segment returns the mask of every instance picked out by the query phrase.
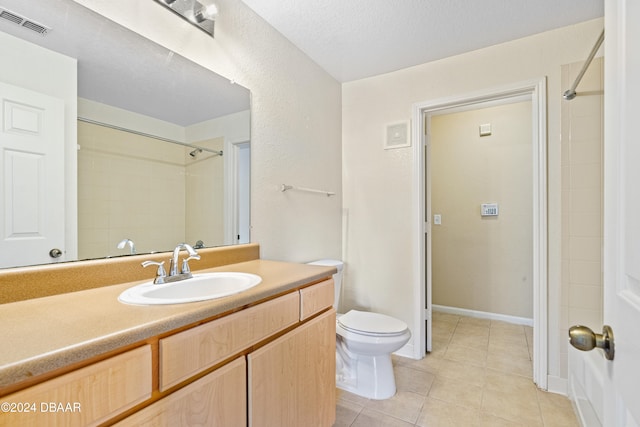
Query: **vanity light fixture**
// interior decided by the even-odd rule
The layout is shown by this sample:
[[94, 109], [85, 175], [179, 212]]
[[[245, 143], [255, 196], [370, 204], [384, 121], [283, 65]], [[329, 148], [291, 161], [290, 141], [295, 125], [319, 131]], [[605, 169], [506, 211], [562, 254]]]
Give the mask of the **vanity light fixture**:
[[198, 24], [208, 20], [214, 22], [216, 15], [217, 17], [218, 10], [215, 4], [211, 4], [207, 6], [202, 6], [199, 11], [195, 15], [195, 19]]
[[217, 16], [218, 10], [215, 4], [211, 3], [211, 0], [201, 0], [203, 3], [197, 0], [154, 0], [158, 3], [169, 9], [198, 28], [209, 34], [213, 37], [214, 35], [215, 17]]

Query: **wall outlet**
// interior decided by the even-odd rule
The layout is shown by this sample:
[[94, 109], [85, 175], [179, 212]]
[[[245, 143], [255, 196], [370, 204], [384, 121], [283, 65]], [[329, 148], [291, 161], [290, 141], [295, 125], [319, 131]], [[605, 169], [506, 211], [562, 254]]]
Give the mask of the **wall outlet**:
[[435, 214], [434, 217], [434, 225], [441, 225], [441, 215], [439, 214]]

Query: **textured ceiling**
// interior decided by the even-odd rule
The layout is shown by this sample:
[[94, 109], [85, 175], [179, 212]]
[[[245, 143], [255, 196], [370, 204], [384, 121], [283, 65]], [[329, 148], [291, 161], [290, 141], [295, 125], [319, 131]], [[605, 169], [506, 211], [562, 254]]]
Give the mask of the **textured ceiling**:
[[[341, 83], [393, 71], [602, 16], [604, 0], [257, 0], [242, 0]], [[205, 119], [247, 109], [248, 91], [191, 63], [192, 70], [172, 69], [178, 57], [89, 11], [71, 0], [0, 0], [1, 6], [54, 28], [47, 37], [30, 34], [12, 24], [0, 23], [1, 30], [79, 59], [79, 96], [84, 97], [169, 121], [185, 126]], [[214, 79], [205, 85], [188, 76], [204, 73]], [[203, 86], [216, 88], [216, 95], [205, 95], [202, 91]], [[585, 57], [595, 41], [585, 40]], [[162, 67], [148, 59], [152, 56], [161, 61]], [[112, 55], [124, 57], [122, 61], [112, 59]], [[199, 116], [199, 112], [207, 112], [207, 116]], [[137, 42], [147, 43], [141, 48]]]
[[[340, 82], [344, 82], [389, 72], [539, 33], [603, 16], [605, 0], [313, 0], [242, 0], [252, 9]], [[585, 40], [585, 56], [596, 40]]]
[[249, 90], [238, 85], [231, 84], [229, 80], [191, 62], [86, 8], [71, 0], [0, 0], [0, 7], [51, 28], [51, 32], [44, 37], [4, 19], [0, 20], [0, 30], [28, 41], [77, 59], [78, 63], [78, 96], [183, 126], [187, 126], [214, 118], [249, 109]]

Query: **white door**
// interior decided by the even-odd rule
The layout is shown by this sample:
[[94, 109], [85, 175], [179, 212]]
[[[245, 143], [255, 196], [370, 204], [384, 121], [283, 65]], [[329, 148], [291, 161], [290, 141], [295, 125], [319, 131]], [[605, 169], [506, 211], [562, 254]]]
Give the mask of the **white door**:
[[64, 102], [59, 99], [0, 82], [0, 108], [2, 119], [0, 130], [0, 267], [49, 263], [65, 259], [64, 166]]
[[603, 426], [640, 426], [640, 178], [640, 143], [638, 128], [640, 113], [640, 21], [640, 3], [636, 0], [613, 0], [605, 2], [605, 152], [604, 180], [605, 185], [604, 232], [604, 322], [612, 327], [615, 339], [615, 355], [612, 361], [603, 361], [604, 394]]

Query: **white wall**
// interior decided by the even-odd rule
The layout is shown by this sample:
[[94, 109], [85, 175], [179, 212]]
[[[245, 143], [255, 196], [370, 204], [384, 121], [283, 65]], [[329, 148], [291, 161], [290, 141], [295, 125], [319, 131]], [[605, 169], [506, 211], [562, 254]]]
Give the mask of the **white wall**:
[[[260, 244], [262, 258], [302, 261], [323, 257], [341, 257], [341, 88], [338, 83], [239, 0], [220, 0], [216, 2], [219, 9], [214, 39], [182, 20], [152, 1], [134, 2], [127, 0], [74, 0], [184, 56], [250, 89], [252, 94], [251, 137], [252, 174], [251, 219], [251, 240]], [[283, 183], [300, 186], [326, 189], [337, 193], [337, 197], [278, 191]]]
[[560, 357], [558, 332], [561, 283], [561, 181], [560, 116], [561, 94], [566, 89], [561, 86], [561, 64], [585, 60], [602, 28], [602, 20], [598, 19], [383, 75], [343, 84], [343, 205], [348, 214], [348, 228], [345, 233], [346, 247], [345, 307], [364, 307], [390, 314], [413, 324], [413, 287], [415, 280], [411, 269], [412, 251], [412, 148], [383, 151], [384, 124], [411, 118], [411, 108], [414, 103], [454, 96], [544, 77], [548, 79], [548, 129], [549, 297], [549, 375], [560, 376]]
[[251, 114], [250, 110], [246, 110], [192, 125], [186, 128], [186, 142], [192, 143], [206, 139], [219, 136], [223, 136], [225, 141], [234, 143], [239, 142], [250, 141], [250, 134]]

